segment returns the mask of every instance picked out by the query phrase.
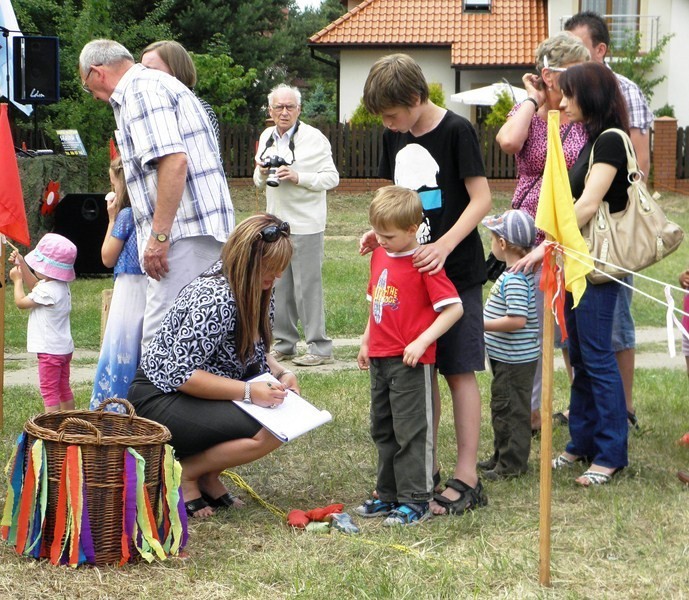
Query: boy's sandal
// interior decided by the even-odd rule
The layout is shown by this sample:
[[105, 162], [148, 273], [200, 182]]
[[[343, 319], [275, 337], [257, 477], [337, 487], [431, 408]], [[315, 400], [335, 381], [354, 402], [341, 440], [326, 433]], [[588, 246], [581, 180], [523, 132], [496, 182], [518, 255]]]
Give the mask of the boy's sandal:
[[447, 515], [461, 515], [468, 511], [478, 507], [487, 505], [488, 501], [483, 491], [482, 485], [479, 479], [475, 488], [458, 479], [448, 479], [445, 484], [447, 488], [453, 489], [461, 495], [455, 500], [451, 500], [441, 494], [434, 494], [434, 501], [439, 505], [445, 509]]
[[441, 475], [440, 470], [437, 470], [433, 475], [432, 479], [433, 485], [433, 491], [434, 493], [438, 493], [442, 491], [443, 490], [439, 489], [441, 480]]
[[205, 508], [209, 507], [209, 505], [203, 497], [199, 497], [185, 502], [184, 504], [187, 516], [191, 518], [195, 518], [195, 513]]
[[415, 525], [432, 517], [427, 503], [421, 504], [410, 504], [401, 504], [390, 513], [383, 523], [384, 526], [405, 525]]

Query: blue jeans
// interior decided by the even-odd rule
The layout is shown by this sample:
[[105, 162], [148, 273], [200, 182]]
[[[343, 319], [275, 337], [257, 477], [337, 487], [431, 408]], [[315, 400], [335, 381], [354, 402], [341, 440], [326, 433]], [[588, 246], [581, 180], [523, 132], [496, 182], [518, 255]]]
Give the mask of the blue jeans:
[[[636, 344], [635, 339], [635, 324], [631, 312], [631, 306], [633, 290], [621, 284], [613, 320], [612, 339], [613, 349], [616, 353], [622, 351], [635, 348]], [[633, 275], [627, 275], [619, 280], [633, 286]]]
[[612, 344], [612, 324], [620, 285], [612, 282], [599, 285], [588, 284], [577, 308], [572, 309], [572, 296], [568, 292], [566, 300], [566, 321], [569, 340], [570, 360], [575, 374], [571, 389], [569, 425], [571, 439], [565, 450], [572, 455], [590, 457], [596, 465], [611, 468], [620, 468], [628, 465], [627, 446], [628, 426], [624, 392]]

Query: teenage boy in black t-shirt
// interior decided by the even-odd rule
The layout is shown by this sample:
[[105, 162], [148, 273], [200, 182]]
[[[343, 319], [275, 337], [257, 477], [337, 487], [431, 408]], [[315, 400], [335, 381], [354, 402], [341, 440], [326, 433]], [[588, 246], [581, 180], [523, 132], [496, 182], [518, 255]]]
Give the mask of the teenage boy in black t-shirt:
[[[429, 101], [428, 86], [420, 66], [406, 54], [394, 54], [379, 59], [370, 70], [364, 89], [364, 103], [369, 112], [381, 115], [385, 126], [383, 154], [379, 169], [380, 176], [418, 192], [423, 203], [425, 220], [419, 231], [419, 240], [422, 244], [415, 256], [414, 265], [423, 272], [438, 273], [443, 268], [461, 295], [464, 304], [465, 316], [438, 340], [436, 368], [446, 379], [452, 396], [457, 448], [457, 461], [453, 475], [442, 494], [436, 494], [430, 508], [434, 514], [460, 514], [488, 502], [476, 470], [480, 423], [480, 394], [475, 372], [484, 369], [482, 285], [486, 280], [485, 258], [477, 226], [491, 208], [491, 197], [474, 129], [467, 120]], [[374, 233], [370, 232], [361, 237], [361, 251], [364, 255], [376, 245]], [[434, 388], [436, 443], [440, 408], [439, 390], [436, 376]]]

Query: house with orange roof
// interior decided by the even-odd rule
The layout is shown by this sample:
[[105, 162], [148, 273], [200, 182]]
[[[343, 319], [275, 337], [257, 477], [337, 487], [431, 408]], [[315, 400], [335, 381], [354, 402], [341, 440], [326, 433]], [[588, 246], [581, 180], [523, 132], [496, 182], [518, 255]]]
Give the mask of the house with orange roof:
[[642, 36], [642, 51], [651, 47], [664, 35], [675, 33], [652, 77], [665, 76], [665, 80], [656, 87], [651, 106], [655, 109], [668, 103], [673, 106], [680, 125], [689, 125], [689, 78], [683, 75], [682, 61], [689, 53], [689, 37], [681, 30], [689, 21], [689, 1], [678, 0], [569, 0], [341, 0], [349, 11], [310, 38], [309, 44], [313, 52], [329, 55], [339, 67], [339, 119], [347, 122], [360, 102], [364, 83], [370, 67], [379, 57], [396, 52], [406, 52], [422, 66], [428, 81], [440, 84], [445, 94], [447, 107], [461, 115], [473, 120], [476, 116], [474, 107], [451, 101], [450, 95], [506, 80], [519, 87], [523, 73], [533, 68], [535, 48], [543, 39], [561, 30], [567, 17], [582, 10], [594, 10], [605, 15], [609, 22], [613, 41], [621, 41], [629, 32], [638, 30]]

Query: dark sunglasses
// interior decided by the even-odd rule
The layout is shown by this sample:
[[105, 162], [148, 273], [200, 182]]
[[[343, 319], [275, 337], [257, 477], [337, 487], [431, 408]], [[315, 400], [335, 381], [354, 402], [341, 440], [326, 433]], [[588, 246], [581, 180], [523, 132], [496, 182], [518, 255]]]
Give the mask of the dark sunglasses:
[[264, 228], [260, 231], [260, 235], [263, 240], [268, 243], [272, 243], [278, 240], [281, 233], [287, 238], [290, 234], [290, 226], [288, 222], [283, 221], [280, 225], [271, 225]]

